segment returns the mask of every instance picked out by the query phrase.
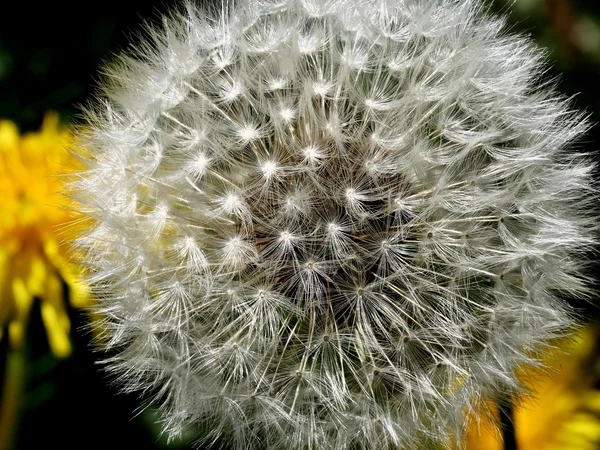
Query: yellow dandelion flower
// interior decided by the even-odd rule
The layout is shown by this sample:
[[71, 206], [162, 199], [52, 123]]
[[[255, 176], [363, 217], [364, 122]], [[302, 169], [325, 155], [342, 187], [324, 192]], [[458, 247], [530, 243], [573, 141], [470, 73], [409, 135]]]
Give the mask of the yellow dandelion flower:
[[[583, 330], [573, 338], [561, 341], [544, 356], [545, 369], [527, 369], [519, 375], [533, 386], [532, 395], [524, 399], [515, 407], [514, 415], [515, 436], [518, 450], [594, 450], [600, 447], [600, 391], [593, 388], [597, 377], [588, 365], [594, 354], [598, 333], [594, 328], [590, 327]], [[482, 420], [478, 425], [474, 422], [467, 438], [467, 450], [502, 450], [503, 446], [497, 433], [489, 422]]]
[[71, 145], [72, 137], [68, 130], [60, 127], [57, 114], [50, 113], [45, 116], [41, 131], [21, 136], [16, 125], [9, 121], [0, 121], [0, 201], [2, 205], [0, 216], [0, 339], [8, 338], [11, 348], [20, 348], [23, 344], [28, 318], [35, 298], [39, 299], [42, 319], [46, 329], [50, 349], [58, 357], [67, 357], [72, 350], [69, 338], [70, 326], [63, 289], [64, 283], [68, 286], [70, 303], [75, 307], [85, 306], [89, 301], [89, 293], [79, 274], [79, 268], [66, 258], [68, 234], [65, 225], [73, 221], [73, 216], [66, 209], [70, 201], [62, 192], [65, 179], [63, 175], [74, 172], [77, 168], [76, 161], [67, 149]]

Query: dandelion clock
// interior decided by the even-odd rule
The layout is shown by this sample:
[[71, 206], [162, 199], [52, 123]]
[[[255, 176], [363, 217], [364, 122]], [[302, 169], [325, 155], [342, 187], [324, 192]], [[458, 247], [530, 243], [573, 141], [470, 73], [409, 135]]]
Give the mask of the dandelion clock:
[[104, 321], [104, 348], [110, 351], [106, 364], [125, 391], [137, 391], [161, 405], [162, 425], [170, 437], [190, 426], [200, 428], [202, 443], [241, 449], [419, 449], [431, 444], [446, 446], [469, 427], [467, 418], [481, 411], [488, 398], [513, 397], [522, 392], [516, 369], [537, 364], [535, 353], [572, 329], [574, 314], [565, 299], [588, 297], [585, 255], [594, 243], [592, 163], [575, 145], [589, 126], [582, 114], [572, 110], [544, 76], [543, 56], [527, 38], [506, 34], [503, 20], [488, 15], [479, 0], [239, 0], [206, 9], [186, 2], [107, 66], [96, 97], [88, 106], [81, 138], [87, 150], [86, 168], [71, 185], [80, 210], [95, 224], [76, 240], [75, 250], [86, 266]]

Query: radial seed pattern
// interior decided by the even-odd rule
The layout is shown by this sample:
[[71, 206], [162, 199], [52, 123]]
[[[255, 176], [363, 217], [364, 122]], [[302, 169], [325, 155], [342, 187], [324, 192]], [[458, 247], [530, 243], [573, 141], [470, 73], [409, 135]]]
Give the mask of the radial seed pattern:
[[89, 170], [75, 185], [80, 203], [98, 225], [77, 243], [90, 267], [106, 320], [110, 346], [118, 350], [108, 366], [121, 376], [126, 390], [152, 391], [162, 403], [165, 429], [174, 436], [187, 424], [201, 425], [208, 443], [221, 437], [236, 448], [343, 449], [419, 448], [419, 441], [444, 441], [451, 432], [464, 430], [464, 415], [485, 396], [519, 391], [514, 371], [519, 364], [533, 364], [532, 351], [568, 329], [570, 312], [559, 296], [585, 294], [581, 254], [590, 248], [593, 219], [589, 211], [591, 166], [581, 157], [567, 151], [570, 142], [584, 132], [588, 124], [540, 81], [540, 55], [525, 38], [501, 35], [502, 21], [486, 17], [477, 1], [247, 0], [207, 16], [188, 4], [186, 12], [167, 20], [164, 28], [151, 30], [132, 55], [122, 55], [109, 68], [98, 100], [88, 111]]

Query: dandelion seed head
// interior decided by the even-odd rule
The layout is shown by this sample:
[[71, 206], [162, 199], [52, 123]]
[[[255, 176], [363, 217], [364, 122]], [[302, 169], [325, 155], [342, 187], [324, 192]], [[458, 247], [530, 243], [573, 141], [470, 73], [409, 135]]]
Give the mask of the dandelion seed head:
[[152, 392], [161, 406], [164, 430], [173, 437], [190, 424], [207, 431], [202, 442], [227, 442], [235, 448], [344, 449], [420, 448], [431, 442], [443, 445], [467, 431], [468, 412], [485, 408], [485, 397], [518, 394], [523, 389], [515, 374], [518, 367], [537, 364], [534, 353], [571, 328], [574, 314], [563, 297], [585, 298], [589, 292], [584, 253], [595, 245], [593, 166], [574, 146], [589, 125], [543, 78], [543, 58], [527, 38], [506, 34], [502, 20], [487, 15], [479, 0], [240, 0], [204, 12], [191, 2], [151, 31], [135, 56], [121, 56], [107, 71], [100, 97], [86, 111], [89, 123], [81, 139], [90, 151], [87, 169], [73, 185], [74, 196], [95, 225], [75, 244], [86, 259], [114, 354], [108, 365], [128, 391]]

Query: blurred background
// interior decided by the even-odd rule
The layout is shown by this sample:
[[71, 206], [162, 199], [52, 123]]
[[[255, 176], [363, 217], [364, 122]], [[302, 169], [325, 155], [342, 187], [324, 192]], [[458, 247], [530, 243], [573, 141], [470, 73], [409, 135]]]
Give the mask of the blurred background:
[[[65, 308], [70, 324], [70, 355], [66, 356], [53, 351], [47, 339], [48, 318], [43, 316], [37, 298], [31, 307], [22, 345], [17, 353], [12, 347], [2, 314], [2, 292], [0, 288], [0, 325], [5, 327], [0, 344], [0, 421], [0, 433], [12, 434], [10, 449], [61, 448], [189, 448], [188, 437], [168, 444], [155, 425], [152, 409], [140, 412], [140, 403], [135, 395], [118, 394], [97, 363], [98, 356], [90, 351], [91, 335], [86, 330], [87, 316], [65, 299]], [[10, 2], [11, 12], [5, 4], [0, 19], [0, 118], [16, 123], [21, 133], [34, 132], [40, 129], [47, 112], [55, 111], [65, 125], [77, 120], [78, 108], [92, 93], [99, 68], [112, 54], [126, 47], [136, 33], [143, 18], [154, 18], [167, 9], [168, 2], [130, 1], [106, 1], [90, 3], [44, 2]], [[596, 0], [494, 0], [489, 2], [492, 9], [509, 16], [511, 29], [531, 35], [547, 51], [552, 68], [547, 76], [559, 76], [559, 90], [574, 98], [575, 105], [589, 113], [593, 122], [600, 123], [600, 2]], [[543, 415], [532, 407], [516, 422], [516, 430], [511, 430], [515, 441], [519, 449], [600, 449], [600, 395], [597, 391], [600, 370], [597, 343], [597, 328], [592, 325], [577, 340], [570, 342], [573, 356], [568, 360], [554, 359], [558, 366], [570, 368], [562, 379], [555, 380], [550, 384], [564, 387], [554, 394], [576, 406], [560, 413], [561, 423], [575, 419], [569, 415], [584, 414], [576, 424], [577, 432], [590, 438], [570, 443], [546, 443], [532, 436], [533, 430], [551, 435], [558, 426], [556, 417], [549, 418], [547, 407]], [[582, 145], [589, 151], [599, 155], [600, 128], [597, 124]], [[503, 448], [496, 441], [477, 438], [469, 442], [469, 448], [489, 450]], [[576, 305], [593, 325], [598, 316], [598, 312], [588, 305]], [[0, 248], [0, 271], [4, 267]], [[9, 442], [0, 435], [0, 450], [3, 442]], [[4, 206], [0, 197], [0, 217]], [[0, 146], [3, 138], [0, 126]]]

